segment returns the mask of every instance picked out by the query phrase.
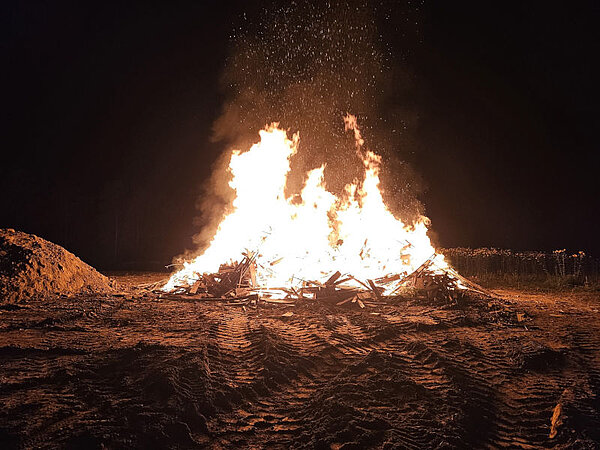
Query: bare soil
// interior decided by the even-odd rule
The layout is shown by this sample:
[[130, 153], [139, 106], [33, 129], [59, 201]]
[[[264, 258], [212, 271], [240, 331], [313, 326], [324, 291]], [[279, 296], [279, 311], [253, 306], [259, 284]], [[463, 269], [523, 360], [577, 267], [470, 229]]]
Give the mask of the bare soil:
[[0, 304], [17, 303], [28, 299], [59, 295], [72, 295], [86, 293], [90, 294], [107, 293], [114, 289], [109, 279], [62, 247], [37, 236], [12, 229], [0, 229]]
[[[373, 308], [339, 307], [312, 302], [296, 306], [262, 305], [255, 309], [210, 302], [172, 300], [130, 291], [124, 295], [79, 295], [48, 301], [35, 298], [0, 309], [0, 448], [57, 447], [272, 448], [405, 448], [518, 446], [599, 448], [600, 439], [600, 301], [597, 293], [539, 294], [516, 291], [497, 291], [504, 298], [492, 301], [475, 299], [452, 305], [403, 300], [397, 304]], [[120, 282], [133, 284], [158, 278], [151, 275], [119, 277]], [[551, 439], [553, 413], [556, 436]]]

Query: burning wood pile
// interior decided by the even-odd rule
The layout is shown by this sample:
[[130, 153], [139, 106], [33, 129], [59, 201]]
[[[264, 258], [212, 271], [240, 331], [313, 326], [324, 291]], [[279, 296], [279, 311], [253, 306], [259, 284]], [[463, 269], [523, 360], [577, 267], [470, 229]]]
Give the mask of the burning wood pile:
[[340, 305], [351, 303], [363, 307], [385, 302], [406, 295], [423, 298], [456, 301], [466, 289], [484, 294], [483, 290], [462, 277], [447, 264], [443, 256], [434, 249], [427, 234], [430, 220], [421, 215], [413, 224], [405, 224], [392, 213], [384, 202], [379, 179], [381, 156], [363, 148], [364, 142], [354, 116], [349, 115], [344, 118], [346, 130], [352, 131], [356, 150], [357, 161], [364, 171], [364, 178], [347, 184], [343, 192], [336, 195], [327, 190], [324, 175], [325, 165], [307, 172], [302, 190], [296, 194], [285, 193], [291, 158], [297, 153], [299, 139], [296, 134], [290, 141], [285, 131], [273, 124], [260, 132], [260, 140], [247, 151], [232, 151], [229, 165], [230, 185], [235, 194], [229, 213], [223, 217], [215, 234], [205, 250], [172, 276], [162, 288], [164, 294], [200, 299], [224, 299], [240, 303], [261, 301], [287, 303], [308, 300], [330, 301]]
[[449, 267], [440, 267], [435, 264], [438, 255], [434, 254], [413, 272], [408, 274], [395, 274], [373, 279], [361, 280], [349, 274], [342, 274], [339, 270], [322, 280], [301, 280], [301, 287], [261, 287], [256, 285], [256, 254], [246, 253], [240, 263], [222, 265], [217, 273], [209, 274], [196, 273], [196, 280], [191, 284], [177, 286], [170, 292], [162, 295], [177, 299], [196, 300], [218, 300], [240, 305], [255, 304], [261, 301], [268, 303], [285, 304], [294, 304], [300, 301], [318, 301], [338, 305], [355, 305], [360, 308], [371, 307], [388, 303], [408, 296], [412, 298], [434, 300], [455, 303], [467, 292], [489, 297], [490, 293], [480, 286], [466, 279]]

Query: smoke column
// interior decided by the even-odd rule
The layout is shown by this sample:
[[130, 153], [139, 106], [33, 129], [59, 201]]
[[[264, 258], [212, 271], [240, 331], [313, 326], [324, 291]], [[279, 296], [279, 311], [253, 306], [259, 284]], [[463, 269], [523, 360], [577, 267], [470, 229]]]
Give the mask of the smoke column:
[[232, 149], [248, 149], [258, 138], [258, 131], [271, 122], [277, 122], [291, 134], [300, 132], [300, 151], [292, 158], [292, 171], [285, 191], [291, 195], [298, 192], [307, 171], [326, 163], [325, 178], [329, 190], [339, 195], [344, 185], [362, 176], [363, 164], [355, 155], [353, 136], [344, 131], [343, 117], [347, 112], [357, 115], [368, 147], [384, 157], [382, 181], [386, 202], [395, 214], [408, 223], [424, 210], [416, 197], [421, 188], [419, 179], [399, 156], [412, 145], [410, 129], [417, 115], [408, 108], [395, 108], [390, 115], [389, 101], [401, 99], [402, 91], [410, 88], [410, 74], [382, 41], [376, 22], [390, 18], [389, 5], [345, 0], [333, 1], [318, 0], [286, 4], [280, 7], [264, 8], [251, 17], [244, 14], [231, 35], [231, 50], [222, 78], [222, 85], [226, 98], [222, 112], [213, 125], [213, 140], [224, 144], [225, 153], [215, 166], [214, 174], [205, 187], [205, 194], [199, 201], [201, 233], [194, 240], [202, 247], [211, 237], [231, 201], [232, 192], [227, 185], [228, 175], [225, 169]]

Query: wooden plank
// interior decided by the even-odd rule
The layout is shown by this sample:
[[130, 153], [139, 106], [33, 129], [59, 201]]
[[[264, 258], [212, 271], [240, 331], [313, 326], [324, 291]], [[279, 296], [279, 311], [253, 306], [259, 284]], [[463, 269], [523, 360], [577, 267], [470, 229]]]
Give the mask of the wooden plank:
[[377, 282], [383, 284], [389, 283], [400, 279], [402, 276], [399, 274], [392, 274], [394, 275], [390, 275], [386, 276], [376, 279]]
[[370, 290], [370, 287], [366, 284], [363, 282], [352, 276], [351, 277], [352, 279], [356, 281], [363, 286], [368, 290]]
[[335, 273], [331, 275], [325, 283], [326, 286], [330, 286], [335, 284], [336, 280], [337, 280], [341, 277], [341, 273], [340, 271], [336, 271]]
[[193, 295], [196, 294], [200, 286], [200, 280], [197, 280], [193, 285], [190, 290], [189, 293]]
[[282, 299], [266, 298], [261, 299], [265, 302], [269, 303], [280, 304], [284, 304], [291, 305], [295, 304], [295, 301], [291, 299]]
[[250, 281], [252, 286], [257, 286], [256, 277], [256, 264], [253, 260], [249, 267], [250, 277]]
[[357, 298], [355, 297], [350, 297], [346, 299], [336, 303], [337, 306], [340, 306], [345, 304], [351, 301], [355, 301], [353, 299]]
[[370, 280], [367, 280], [369, 284], [371, 289], [375, 294], [377, 298], [377, 299], [381, 299], [381, 294], [378, 287], [377, 287], [373, 281], [369, 279]]

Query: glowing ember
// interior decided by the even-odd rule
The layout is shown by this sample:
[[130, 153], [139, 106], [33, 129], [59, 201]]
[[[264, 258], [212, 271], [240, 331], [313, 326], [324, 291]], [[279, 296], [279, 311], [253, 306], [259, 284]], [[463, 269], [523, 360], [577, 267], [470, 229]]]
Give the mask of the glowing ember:
[[[348, 115], [345, 119], [346, 130], [354, 131], [357, 153], [364, 165], [364, 180], [346, 186], [343, 199], [327, 191], [323, 175], [325, 166], [312, 170], [308, 174], [299, 198], [286, 198], [284, 191], [292, 157], [297, 152], [298, 134], [288, 139], [286, 132], [274, 124], [260, 131], [260, 141], [245, 152], [233, 151], [229, 165], [232, 176], [230, 183], [236, 194], [231, 213], [224, 217], [207, 249], [172, 276], [163, 289], [170, 292], [180, 286], [193, 284], [201, 274], [216, 273], [222, 264], [241, 260], [244, 254], [256, 255], [256, 287], [268, 289], [281, 287], [300, 288], [305, 280], [324, 280], [336, 271], [356, 277], [345, 282], [360, 287], [359, 281], [412, 272], [432, 257], [437, 269], [447, 267], [442, 255], [437, 255], [427, 235], [428, 218], [422, 216], [415, 224], [407, 225], [393, 215], [385, 205], [379, 185], [380, 156], [370, 151], [363, 150], [364, 143], [354, 116]], [[385, 293], [391, 292], [398, 286], [386, 284]]]

